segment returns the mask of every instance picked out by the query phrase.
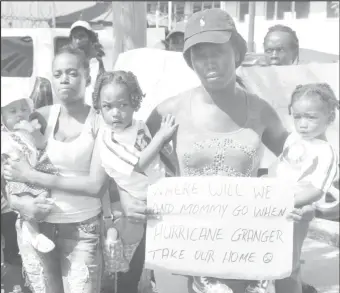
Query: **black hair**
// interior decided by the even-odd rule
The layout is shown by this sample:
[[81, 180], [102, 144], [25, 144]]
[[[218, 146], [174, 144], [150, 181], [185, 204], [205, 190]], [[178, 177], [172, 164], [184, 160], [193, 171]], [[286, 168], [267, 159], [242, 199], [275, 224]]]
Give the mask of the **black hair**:
[[102, 88], [106, 85], [112, 83], [123, 85], [125, 86], [129, 93], [131, 103], [135, 111], [137, 111], [140, 109], [141, 103], [145, 95], [143, 94], [136, 76], [132, 72], [128, 71], [129, 72], [123, 71], [109, 71], [103, 73], [99, 75], [96, 82], [92, 96], [93, 104], [94, 109], [99, 110], [100, 94]]
[[98, 60], [99, 64], [99, 73], [101, 73], [105, 72], [105, 69], [104, 64], [102, 59], [105, 55], [104, 49], [103, 45], [99, 42], [99, 39], [98, 34], [92, 31], [87, 31], [89, 38], [96, 53], [96, 59]]
[[51, 105], [53, 104], [53, 100], [52, 89], [50, 81], [48, 79], [41, 77], [36, 77], [36, 78], [33, 90], [29, 98], [33, 101], [33, 105], [34, 109], [38, 109], [44, 106]]
[[327, 104], [328, 108], [331, 113], [334, 113], [337, 108], [339, 111], [339, 102], [336, 97], [334, 92], [328, 83], [310, 83], [308, 84], [302, 85], [298, 85], [293, 92], [291, 96], [291, 101], [288, 107], [289, 113], [290, 114], [291, 114], [291, 110], [293, 103], [299, 99], [299, 98], [308, 96], [312, 94], [316, 94], [319, 96], [320, 100]]
[[55, 58], [60, 55], [65, 54], [70, 54], [76, 56], [85, 70], [89, 71], [89, 61], [86, 55], [83, 50], [80, 49], [76, 46], [71, 43], [69, 43], [59, 49], [56, 54], [54, 58]]
[[87, 34], [92, 45], [96, 52], [96, 58], [101, 58], [106, 55], [105, 54], [103, 46], [100, 42], [99, 39], [98, 34], [92, 31], [90, 31], [85, 28], [80, 26], [81, 27], [76, 27], [71, 31], [70, 36], [70, 42], [72, 42], [72, 31], [77, 28], [83, 29]]
[[264, 38], [264, 42], [265, 44], [266, 40], [270, 34], [270, 33], [275, 32], [283, 32], [287, 33], [291, 36], [292, 42], [292, 47], [295, 51], [296, 49], [296, 57], [294, 61], [296, 60], [298, 64], [299, 60], [299, 40], [295, 31], [289, 27], [281, 24], [276, 24], [278, 25], [271, 26], [268, 30], [266, 35]]

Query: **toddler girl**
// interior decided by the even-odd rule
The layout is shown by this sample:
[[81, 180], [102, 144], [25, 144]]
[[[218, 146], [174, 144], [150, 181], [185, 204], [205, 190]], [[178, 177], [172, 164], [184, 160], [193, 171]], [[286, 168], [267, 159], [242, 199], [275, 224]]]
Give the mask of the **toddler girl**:
[[322, 205], [326, 202], [326, 193], [338, 175], [338, 157], [337, 153], [332, 146], [326, 139], [326, 132], [328, 127], [335, 119], [335, 110], [339, 108], [339, 101], [337, 100], [333, 91], [327, 83], [312, 83], [297, 86], [292, 95], [289, 107], [289, 112], [293, 117], [294, 121], [295, 131], [290, 134], [285, 143], [283, 151], [279, 157], [277, 162], [270, 171], [282, 178], [296, 183], [295, 202], [295, 207], [300, 208], [309, 204], [313, 204], [317, 206]]
[[[269, 176], [277, 176], [283, 180], [287, 180], [293, 183], [295, 187], [295, 208], [301, 208], [306, 205], [323, 206], [326, 202], [326, 193], [338, 176], [338, 167], [339, 165], [337, 153], [332, 146], [326, 139], [326, 132], [329, 125], [334, 121], [336, 109], [339, 109], [339, 101], [337, 100], [333, 91], [327, 83], [310, 83], [312, 84], [298, 85], [292, 94], [288, 112], [293, 116], [295, 129], [289, 136], [286, 141], [282, 153], [275, 164], [269, 168]], [[302, 292], [302, 287], [300, 275], [300, 257], [303, 243], [307, 235], [308, 229], [308, 223], [295, 223], [294, 229], [293, 260], [293, 278], [285, 279], [288, 281], [280, 282], [280, 288], [276, 288], [277, 292], [291, 292], [293, 293]]]
[[[136, 77], [132, 72], [116, 71], [114, 72], [105, 72], [98, 78], [93, 95], [93, 105], [101, 114], [105, 125], [101, 130], [99, 140], [102, 165], [109, 176], [114, 179], [117, 185], [134, 197], [146, 200], [148, 186], [160, 178], [165, 176], [165, 168], [160, 159], [159, 154], [165, 143], [169, 140], [176, 129], [174, 117], [170, 116], [163, 118], [162, 126], [157, 134], [152, 138], [147, 127], [144, 122], [133, 119], [133, 115], [140, 107], [143, 95]], [[114, 248], [117, 258], [116, 271], [128, 271], [131, 259], [144, 234], [144, 225], [140, 223], [132, 223], [124, 217], [115, 221], [114, 226], [118, 238]]]
[[[42, 149], [46, 146], [43, 136], [40, 132], [40, 126], [36, 120], [29, 122], [29, 117], [32, 110], [32, 101], [24, 98], [20, 99], [10, 99], [3, 96], [1, 100], [1, 167], [6, 163], [7, 158], [11, 157], [13, 159], [25, 156], [32, 167], [38, 170], [48, 173], [56, 173], [55, 169]], [[54, 249], [54, 243], [44, 235], [40, 233], [38, 223], [32, 219], [28, 219], [23, 222], [22, 228], [26, 240], [30, 242], [34, 248], [41, 252], [46, 253]], [[10, 196], [14, 194], [18, 196], [31, 196], [35, 197], [48, 195], [48, 191], [42, 188], [24, 183], [7, 181], [1, 180], [6, 184], [2, 188], [5, 197], [10, 200]]]

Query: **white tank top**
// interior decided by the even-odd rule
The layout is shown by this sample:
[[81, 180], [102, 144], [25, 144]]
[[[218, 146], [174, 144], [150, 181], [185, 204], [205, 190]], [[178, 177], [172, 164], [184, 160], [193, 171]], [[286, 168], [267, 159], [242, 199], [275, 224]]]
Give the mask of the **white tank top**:
[[[92, 155], [96, 137], [94, 129], [94, 121], [97, 115], [92, 107], [85, 122], [81, 133], [77, 138], [70, 142], [65, 142], [57, 141], [54, 137], [55, 127], [59, 116], [61, 105], [53, 105], [50, 110], [50, 113], [45, 135], [47, 139], [47, 153], [53, 165], [57, 168], [61, 176], [69, 177], [76, 176], [85, 176], [89, 174]], [[60, 190], [51, 190], [51, 196], [56, 199], [55, 206], [45, 221], [52, 223], [70, 223], [81, 222], [91, 218], [97, 215], [101, 212], [101, 200], [90, 196], [75, 194], [75, 192], [68, 192]]]

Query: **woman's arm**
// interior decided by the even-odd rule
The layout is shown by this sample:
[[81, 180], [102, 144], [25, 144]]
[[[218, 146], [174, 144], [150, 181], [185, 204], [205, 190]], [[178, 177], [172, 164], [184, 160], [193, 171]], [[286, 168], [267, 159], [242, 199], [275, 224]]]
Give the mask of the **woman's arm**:
[[278, 156], [282, 153], [284, 144], [288, 136], [288, 132], [283, 125], [281, 120], [279, 116], [272, 106], [267, 103], [267, 102], [262, 100], [264, 105], [260, 114], [265, 128], [262, 137], [262, 141], [265, 146], [277, 156]]
[[40, 172], [30, 167], [27, 162], [15, 162], [9, 159], [9, 166], [6, 165], [4, 173], [7, 180], [25, 182], [42, 186], [51, 189], [57, 189], [79, 193], [86, 193], [91, 196], [95, 197], [99, 197], [103, 194], [101, 191], [108, 177], [105, 171], [101, 165], [101, 161], [99, 151], [99, 138], [97, 137], [92, 157], [90, 169], [90, 173], [88, 176], [66, 177], [48, 174], [46, 173]]
[[132, 196], [126, 191], [118, 187], [121, 205], [122, 208], [125, 216], [134, 220], [143, 222], [146, 221], [147, 217], [147, 207], [146, 202], [140, 199], [138, 199]]

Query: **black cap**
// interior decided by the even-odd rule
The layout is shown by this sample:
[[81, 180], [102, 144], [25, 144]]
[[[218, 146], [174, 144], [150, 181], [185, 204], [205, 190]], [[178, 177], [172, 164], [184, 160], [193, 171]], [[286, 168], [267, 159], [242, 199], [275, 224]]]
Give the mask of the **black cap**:
[[186, 61], [190, 67], [192, 67], [189, 49], [193, 46], [200, 43], [214, 43], [221, 44], [230, 41], [234, 42], [234, 47], [240, 55], [240, 60], [237, 60], [236, 67], [240, 66], [247, 51], [247, 46], [245, 41], [241, 35], [237, 32], [235, 24], [231, 16], [226, 12], [218, 8], [214, 8], [194, 13], [188, 21], [185, 28], [185, 40], [183, 53]]

